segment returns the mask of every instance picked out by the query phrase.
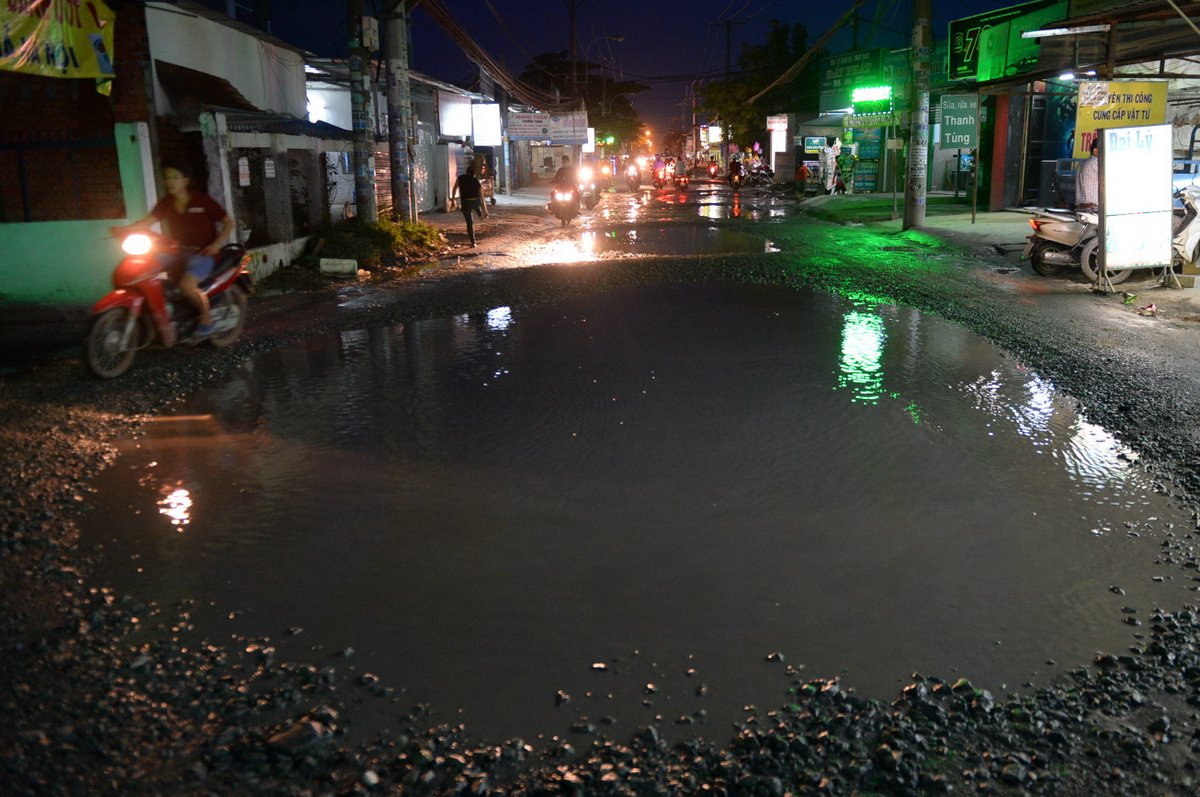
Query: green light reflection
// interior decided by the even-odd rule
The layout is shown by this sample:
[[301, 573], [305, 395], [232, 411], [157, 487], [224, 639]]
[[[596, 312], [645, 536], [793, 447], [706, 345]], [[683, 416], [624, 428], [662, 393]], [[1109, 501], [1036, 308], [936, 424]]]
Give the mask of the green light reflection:
[[882, 358], [887, 336], [882, 317], [874, 314], [855, 311], [844, 314], [844, 320], [838, 382], [838, 389], [850, 389], [852, 402], [874, 405], [878, 404], [883, 395], [883, 373]]

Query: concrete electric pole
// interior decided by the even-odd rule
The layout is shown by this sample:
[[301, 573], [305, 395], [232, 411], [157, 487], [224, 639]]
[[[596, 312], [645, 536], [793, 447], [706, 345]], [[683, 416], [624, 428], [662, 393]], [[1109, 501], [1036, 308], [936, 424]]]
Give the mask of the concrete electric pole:
[[391, 190], [393, 202], [392, 216], [395, 220], [417, 222], [416, 203], [412, 195], [411, 164], [409, 153], [409, 138], [411, 123], [411, 96], [409, 80], [406, 5], [405, 0], [393, 0], [386, 12], [385, 53], [387, 68], [387, 104], [390, 157]]
[[374, 129], [371, 118], [373, 88], [369, 76], [369, 50], [365, 36], [369, 32], [374, 19], [368, 20], [365, 14], [365, 0], [348, 0], [348, 10], [350, 86], [353, 134], [353, 162], [355, 181], [356, 217], [365, 222], [374, 223], [377, 219], [374, 160]]
[[931, 24], [933, 0], [914, 0], [912, 54], [912, 95], [910, 104], [911, 114], [903, 229], [924, 226], [926, 209], [926, 178], [929, 142], [929, 106], [931, 50], [933, 45]]

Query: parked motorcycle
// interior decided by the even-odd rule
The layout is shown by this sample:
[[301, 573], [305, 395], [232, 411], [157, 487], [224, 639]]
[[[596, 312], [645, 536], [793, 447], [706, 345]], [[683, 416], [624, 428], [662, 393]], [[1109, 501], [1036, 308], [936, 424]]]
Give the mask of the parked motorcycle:
[[561, 221], [561, 226], [566, 227], [580, 212], [580, 195], [578, 187], [564, 187], [555, 185], [552, 189], [550, 202], [548, 206], [549, 212]]
[[[1027, 237], [1028, 242], [1023, 255], [1029, 259], [1034, 270], [1044, 276], [1054, 276], [1066, 268], [1080, 268], [1089, 281], [1096, 282], [1099, 277], [1099, 217], [1094, 213], [1049, 209], [1041, 209], [1029, 221], [1034, 233]], [[1131, 268], [1107, 271], [1108, 280], [1114, 285], [1124, 282], [1132, 273]]]
[[126, 254], [111, 275], [114, 289], [94, 305], [84, 343], [86, 365], [96, 375], [103, 378], [114, 378], [126, 372], [132, 364], [138, 350], [152, 346], [170, 348], [180, 343], [197, 344], [206, 340], [218, 348], [229, 346], [240, 336], [246, 320], [251, 282], [248, 268], [249, 256], [243, 247], [231, 243], [220, 250], [212, 275], [201, 282], [200, 287], [209, 298], [214, 333], [204, 339], [193, 334], [198, 324], [198, 313], [177, 288], [165, 269], [159, 254], [179, 258], [179, 245], [171, 239], [139, 231], [126, 236], [121, 243]]
[[1172, 247], [1173, 252], [1172, 267], [1178, 271], [1185, 265], [1200, 264], [1200, 185], [1188, 185], [1174, 193], [1175, 199], [1183, 205], [1183, 213], [1174, 220]]
[[598, 201], [598, 188], [595, 177], [595, 173], [591, 167], [583, 166], [578, 169], [577, 173], [577, 177], [579, 185], [579, 198], [582, 205], [588, 209], [594, 208]]
[[626, 180], [628, 188], [631, 192], [637, 191], [640, 186], [641, 177], [639, 168], [636, 164], [632, 163], [626, 167]]

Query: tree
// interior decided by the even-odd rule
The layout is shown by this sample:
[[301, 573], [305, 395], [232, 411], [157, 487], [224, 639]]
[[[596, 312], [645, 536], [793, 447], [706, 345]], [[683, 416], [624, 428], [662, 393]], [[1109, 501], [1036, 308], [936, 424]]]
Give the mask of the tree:
[[728, 132], [729, 140], [740, 143], [766, 140], [767, 134], [765, 126], [766, 117], [771, 114], [804, 111], [817, 112], [819, 97], [819, 57], [814, 57], [795, 80], [775, 88], [751, 105], [745, 102], [800, 59], [808, 50], [807, 31], [804, 25], [796, 24], [791, 27], [772, 19], [765, 44], [759, 45], [744, 45], [738, 60], [739, 75], [729, 80], [709, 83], [701, 91], [701, 107], [711, 117], [719, 118]]
[[[576, 83], [588, 113], [589, 125], [595, 128], [598, 141], [611, 135], [619, 142], [631, 142], [637, 139], [642, 123], [628, 96], [648, 90], [648, 86], [635, 82], [612, 79], [603, 66], [584, 61], [576, 61]], [[571, 89], [569, 56], [565, 50], [535, 56], [533, 63], [519, 76], [520, 80], [548, 92], [557, 92], [564, 97], [569, 95]]]

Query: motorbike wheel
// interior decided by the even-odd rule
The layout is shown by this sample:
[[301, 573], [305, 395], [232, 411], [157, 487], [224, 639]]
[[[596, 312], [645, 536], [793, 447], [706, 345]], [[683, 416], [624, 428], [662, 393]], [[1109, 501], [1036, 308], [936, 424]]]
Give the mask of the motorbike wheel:
[[1064, 269], [1064, 264], [1053, 261], [1049, 261], [1045, 259], [1045, 253], [1050, 250], [1056, 250], [1057, 248], [1045, 241], [1038, 241], [1030, 254], [1030, 262], [1032, 267], [1035, 272], [1043, 276], [1054, 276], [1060, 273]]
[[[1080, 264], [1083, 274], [1090, 282], [1095, 283], [1099, 273], [1098, 254], [1099, 238], [1094, 238], [1084, 245], [1080, 252]], [[1127, 280], [1132, 273], [1132, 269], [1125, 269], [1121, 270], [1108, 270], [1108, 279], [1114, 285], [1122, 283]]]
[[221, 295], [227, 307], [226, 313], [234, 316], [235, 320], [234, 325], [225, 331], [214, 335], [209, 338], [209, 342], [213, 347], [222, 348], [229, 346], [241, 335], [246, 322], [248, 307], [248, 301], [244, 292], [238, 285], [232, 285]]
[[117, 307], [105, 312], [93, 319], [85, 337], [85, 361], [90, 371], [98, 377], [107, 379], [119, 376], [127, 371], [131, 365], [137, 352], [135, 330], [135, 338], [127, 348], [122, 348], [121, 342], [130, 314], [129, 309]]

